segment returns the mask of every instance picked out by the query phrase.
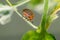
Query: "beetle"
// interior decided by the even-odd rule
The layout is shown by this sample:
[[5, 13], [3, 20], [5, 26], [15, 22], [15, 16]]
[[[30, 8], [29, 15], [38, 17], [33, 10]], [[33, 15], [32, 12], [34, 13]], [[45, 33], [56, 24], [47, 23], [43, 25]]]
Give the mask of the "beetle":
[[28, 20], [29, 20], [31, 23], [34, 18], [34, 13], [29, 9], [23, 9], [23, 16]]

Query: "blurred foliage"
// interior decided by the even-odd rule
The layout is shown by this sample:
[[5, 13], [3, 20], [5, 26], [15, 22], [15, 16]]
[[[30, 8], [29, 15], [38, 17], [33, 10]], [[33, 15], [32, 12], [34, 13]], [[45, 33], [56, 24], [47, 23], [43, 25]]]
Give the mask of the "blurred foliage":
[[44, 34], [39, 33], [38, 33], [35, 31], [32, 30], [28, 32], [22, 37], [22, 40], [56, 40], [54, 36], [52, 34], [46, 33], [45, 34], [47, 36], [43, 37], [42, 35]]
[[55, 9], [56, 11], [59, 7], [60, 9], [60, 0], [54, 0], [57, 4], [56, 8]]
[[55, 10], [59, 9], [60, 7], [60, 3], [58, 3]]
[[[51, 16], [53, 13], [55, 11], [57, 4], [55, 4], [53, 7], [51, 7], [48, 9], [48, 13], [49, 15], [47, 16], [47, 20], [46, 20], [46, 29], [48, 29], [51, 23], [53, 21], [53, 18]], [[55, 14], [54, 15], [55, 15]], [[54, 17], [55, 17], [55, 16]]]
[[8, 13], [11, 11], [8, 10], [4, 10], [6, 11], [1, 11], [0, 13], [4, 15], [10, 14]]
[[0, 6], [4, 4], [0, 3]]
[[46, 25], [46, 29], [48, 29], [51, 23], [52, 22], [59, 17], [57, 15], [55, 12], [56, 10], [60, 8], [60, 0], [53, 0], [57, 3], [52, 7], [50, 7], [49, 12], [48, 10], [49, 16], [47, 18]]
[[3, 3], [0, 3], [0, 7], [3, 6]]
[[39, 5], [37, 4], [43, 3], [43, 0], [31, 0], [29, 3], [29, 5], [34, 6]]
[[[35, 6], [41, 3], [43, 3], [43, 0], [30, 0], [32, 1], [28, 2], [28, 6], [34, 7]], [[13, 6], [14, 6], [27, 0], [19, 0], [15, 2], [14, 0], [14, 4], [12, 1]], [[10, 1], [11, 3], [11, 0]]]
[[[10, 10], [2, 10], [4, 11], [0, 11], [0, 14], [6, 15], [9, 14]], [[0, 7], [4, 6], [6, 4], [0, 3]]]
[[56, 2], [60, 2], [60, 0], [53, 0]]

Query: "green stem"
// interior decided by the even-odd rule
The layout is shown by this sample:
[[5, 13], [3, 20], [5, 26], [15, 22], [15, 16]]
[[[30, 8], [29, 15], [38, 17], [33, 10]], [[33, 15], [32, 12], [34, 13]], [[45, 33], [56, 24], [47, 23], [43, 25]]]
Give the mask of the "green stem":
[[41, 26], [41, 31], [46, 31], [46, 30], [45, 26], [47, 17], [48, 5], [48, 0], [44, 0], [44, 5], [45, 3], [44, 8], [44, 12], [42, 17]]
[[40, 28], [40, 31], [44, 37], [43, 33], [44, 35], [46, 31], [46, 26], [45, 28], [47, 18], [48, 6], [48, 0], [44, 0], [44, 12], [42, 16], [42, 20], [40, 26], [39, 24], [39, 28], [38, 31]]
[[47, 15], [48, 7], [48, 0], [44, 0], [44, 12], [42, 18], [41, 25], [40, 23], [41, 33], [41, 40], [43, 40], [43, 37], [45, 39], [46, 27], [45, 28], [46, 24]]

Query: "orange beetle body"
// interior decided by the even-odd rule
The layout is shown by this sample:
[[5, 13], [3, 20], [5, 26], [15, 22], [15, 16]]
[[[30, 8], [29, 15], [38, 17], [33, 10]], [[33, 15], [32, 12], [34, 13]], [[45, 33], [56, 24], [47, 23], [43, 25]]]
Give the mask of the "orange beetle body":
[[29, 9], [24, 9], [23, 12], [23, 16], [27, 19], [32, 22], [32, 21], [34, 17], [34, 16], [33, 12]]

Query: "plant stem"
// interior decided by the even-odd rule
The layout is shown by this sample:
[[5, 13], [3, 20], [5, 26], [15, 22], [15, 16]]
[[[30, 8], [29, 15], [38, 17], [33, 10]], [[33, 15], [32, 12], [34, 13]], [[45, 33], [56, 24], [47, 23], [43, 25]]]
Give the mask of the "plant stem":
[[44, 8], [44, 12], [42, 18], [41, 25], [40, 23], [41, 31], [46, 31], [46, 30], [45, 26], [47, 17], [48, 5], [48, 0], [44, 0], [44, 5], [45, 3]]
[[44, 0], [44, 12], [42, 16], [42, 20], [40, 25], [41, 31], [41, 40], [44, 38], [45, 39], [46, 27], [45, 28], [46, 24], [47, 15], [48, 7], [48, 0]]
[[21, 18], [34, 28], [37, 29], [38, 27], [34, 25], [29, 21], [26, 20], [28, 19], [26, 19], [17, 11], [16, 6], [17, 8], [20, 4], [20, 6], [24, 4], [26, 4], [24, 3], [26, 2], [30, 2], [29, 1], [25, 1], [25, 2], [21, 3], [20, 3], [15, 6], [12, 5], [9, 1], [10, 0], [6, 0], [6, 1], [14, 10]]
[[31, 0], [27, 0], [14, 6], [16, 8], [30, 1]]
[[44, 12], [42, 16], [42, 20], [40, 25], [41, 31], [40, 32], [41, 40], [44, 38], [45, 39], [46, 27], [45, 28], [46, 24], [47, 17], [48, 7], [48, 0], [44, 0]]

